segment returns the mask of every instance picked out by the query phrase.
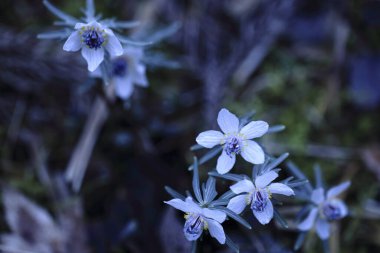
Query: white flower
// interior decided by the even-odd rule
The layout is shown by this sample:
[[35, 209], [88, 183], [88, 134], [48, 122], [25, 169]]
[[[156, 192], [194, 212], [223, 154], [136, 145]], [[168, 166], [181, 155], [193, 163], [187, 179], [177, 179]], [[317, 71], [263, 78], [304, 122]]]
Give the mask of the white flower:
[[[147, 87], [149, 84], [146, 75], [146, 68], [142, 61], [143, 55], [144, 53], [142, 47], [135, 47], [129, 46], [124, 49], [124, 53], [120, 56], [115, 57], [111, 59], [111, 82], [113, 85], [115, 93], [117, 96], [124, 100], [128, 99], [132, 95], [134, 84], [142, 87]], [[93, 72], [93, 76], [98, 77], [103, 76], [99, 68]]]
[[122, 55], [123, 51], [122, 46], [120, 42], [114, 34], [111, 29], [103, 26], [99, 23], [95, 21], [86, 24], [84, 23], [77, 23], [75, 26], [75, 30], [69, 37], [62, 48], [66, 51], [77, 51], [81, 49], [82, 56], [84, 57], [88, 64], [88, 70], [92, 72], [99, 66], [104, 59], [105, 48], [112, 57]]
[[269, 223], [273, 216], [273, 206], [271, 200], [272, 194], [279, 194], [289, 196], [294, 195], [294, 191], [288, 186], [284, 184], [280, 183], [270, 183], [279, 176], [275, 171], [270, 171], [262, 175], [257, 176], [254, 182], [250, 180], [246, 179], [240, 181], [230, 187], [231, 190], [236, 194], [241, 194], [231, 199], [226, 207], [238, 214], [239, 214], [244, 210], [247, 205], [251, 205], [252, 212], [259, 222], [264, 225]]
[[261, 147], [255, 142], [250, 139], [260, 137], [268, 131], [268, 124], [263, 121], [252, 121], [240, 129], [239, 124], [239, 119], [233, 114], [226, 109], [222, 108], [219, 113], [217, 120], [218, 124], [222, 131], [223, 132], [212, 130], [206, 131], [199, 134], [196, 139], [197, 143], [202, 146], [207, 148], [211, 148], [217, 145], [221, 145], [224, 147], [222, 152], [217, 161], [217, 171], [221, 174], [225, 174], [231, 170], [235, 163], [237, 154], [241, 154], [244, 159], [249, 162], [255, 164], [262, 164], [266, 158]]
[[193, 201], [192, 197], [187, 197], [185, 201], [176, 198], [169, 201], [165, 201], [165, 203], [170, 205], [177, 209], [182, 211], [186, 213], [185, 218], [186, 220], [183, 231], [185, 236], [187, 240], [192, 241], [197, 240], [201, 235], [204, 230], [208, 230], [211, 236], [217, 239], [219, 243], [224, 244], [226, 240], [226, 237], [221, 223], [225, 221], [227, 215], [223, 212], [218, 210], [213, 210], [206, 208], [201, 207]]
[[344, 218], [348, 213], [347, 207], [344, 202], [336, 197], [344, 191], [350, 186], [350, 182], [344, 182], [337, 186], [333, 187], [327, 191], [327, 194], [325, 198], [324, 188], [320, 188], [313, 190], [311, 197], [311, 201], [316, 205], [310, 211], [307, 217], [298, 225], [298, 229], [304, 231], [311, 230], [315, 223], [315, 228], [317, 233], [322, 240], [328, 239], [330, 235], [330, 222]]

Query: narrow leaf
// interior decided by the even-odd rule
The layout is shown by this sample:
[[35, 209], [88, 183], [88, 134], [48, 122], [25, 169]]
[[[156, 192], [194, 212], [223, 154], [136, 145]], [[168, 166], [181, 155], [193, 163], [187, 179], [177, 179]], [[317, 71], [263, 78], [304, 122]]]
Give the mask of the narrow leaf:
[[297, 237], [294, 247], [294, 251], [295, 249], [296, 251], [300, 249], [302, 246], [306, 237], [307, 233], [305, 232], [301, 232]]
[[218, 206], [216, 207], [212, 207], [211, 209], [221, 210], [222, 211], [226, 213], [227, 215], [228, 216], [238, 222], [244, 226], [249, 229], [251, 229], [251, 226], [247, 221], [237, 214], [229, 209], [223, 206]]
[[287, 128], [283, 125], [275, 125], [270, 127], [269, 128], [267, 134], [268, 132], [268, 134], [280, 132], [286, 129]]
[[[204, 155], [199, 159], [199, 165], [201, 165], [208, 161], [214, 157], [219, 154], [222, 149], [222, 146], [218, 146], [212, 149]], [[193, 169], [191, 165], [189, 168], [189, 170], [191, 170]]]
[[274, 217], [275, 219], [282, 227], [286, 229], [288, 228], [288, 224], [287, 223], [282, 217], [276, 209], [274, 207]]
[[216, 171], [215, 170], [208, 173], [211, 176], [222, 178], [228, 180], [236, 181], [240, 181], [244, 179], [245, 177], [241, 175], [229, 173], [224, 174], [220, 174]]
[[196, 157], [194, 157], [193, 168], [194, 168], [193, 173], [193, 179], [192, 181], [193, 191], [198, 202], [203, 202], [202, 200], [202, 196], [200, 188], [199, 176], [198, 169], [198, 161]]
[[165, 186], [165, 189], [169, 195], [170, 195], [174, 198], [178, 198], [179, 199], [184, 200], [187, 198], [170, 187], [169, 186]]
[[239, 249], [238, 245], [233, 242], [230, 238], [230, 237], [226, 235], [226, 243], [229, 248], [233, 251], [237, 253], [239, 253]]
[[65, 13], [57, 8], [53, 5], [47, 0], [44, 0], [43, 3], [51, 12], [59, 18], [65, 21], [69, 24], [75, 25], [75, 24], [79, 22], [77, 19]]

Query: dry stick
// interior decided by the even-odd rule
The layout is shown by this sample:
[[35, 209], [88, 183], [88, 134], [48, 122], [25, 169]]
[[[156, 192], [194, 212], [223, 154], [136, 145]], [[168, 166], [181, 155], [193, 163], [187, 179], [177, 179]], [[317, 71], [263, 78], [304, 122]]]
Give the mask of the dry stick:
[[70, 161], [66, 169], [66, 180], [72, 184], [72, 187], [75, 192], [79, 192], [85, 172], [96, 141], [100, 131], [106, 120], [108, 116], [108, 109], [105, 101], [102, 97], [97, 97], [93, 105], [80, 139], [76, 146], [75, 150], [72, 154]]

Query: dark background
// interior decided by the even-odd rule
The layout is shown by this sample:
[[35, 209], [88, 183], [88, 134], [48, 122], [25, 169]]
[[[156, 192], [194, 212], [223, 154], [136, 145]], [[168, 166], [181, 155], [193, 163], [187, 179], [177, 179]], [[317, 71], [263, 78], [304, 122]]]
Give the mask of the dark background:
[[[335, 227], [336, 231], [330, 242], [334, 252], [378, 252], [380, 248], [379, 196], [380, 165], [379, 131], [380, 77], [380, 1], [370, 0], [335, 1], [273, 0], [206, 0], [96, 1], [97, 11], [108, 17], [142, 21], [141, 29], [181, 23], [181, 28], [163, 42], [147, 48], [146, 54], [166, 54], [165, 58], [179, 62], [182, 68], [176, 69], [148, 65], [149, 89], [137, 88], [127, 109], [121, 101], [108, 102], [109, 115], [98, 135], [81, 191], [76, 195], [62, 183], [63, 174], [97, 96], [104, 96], [101, 81], [88, 78], [86, 66], [79, 53], [67, 53], [62, 50], [63, 41], [42, 41], [35, 39], [38, 33], [52, 30], [55, 18], [39, 0], [5, 0], [0, 3], [0, 144], [1, 160], [0, 181], [3, 189], [16, 189], [50, 212], [59, 225], [70, 219], [77, 227], [64, 228], [65, 232], [61, 242], [65, 250], [59, 250], [51, 246], [50, 252], [189, 252], [189, 245], [182, 236], [183, 215], [165, 206], [163, 201], [170, 199], [163, 186], [169, 185], [181, 192], [191, 188], [191, 174], [187, 169], [194, 154], [189, 150], [199, 132], [216, 127], [217, 112], [224, 106], [239, 116], [256, 109], [256, 119], [266, 120], [270, 125], [283, 124], [287, 130], [261, 139], [267, 152], [277, 156], [285, 152], [312, 179], [312, 167], [316, 162], [321, 165], [328, 186], [333, 186], [344, 180], [352, 180], [352, 185], [345, 197], [352, 214]], [[224, 229], [241, 247], [241, 252], [291, 252], [297, 233], [292, 229], [285, 231], [273, 223], [263, 227], [250, 218], [253, 225], [252, 232], [231, 221], [225, 223]], [[19, 229], [8, 225], [5, 218], [0, 222], [2, 234], [13, 233], [32, 244], [47, 243], [41, 234], [48, 233], [32, 214], [16, 214]], [[79, 16], [85, 1], [51, 1], [57, 6], [74, 16]], [[228, 252], [229, 248], [218, 246], [214, 239], [207, 238], [201, 242], [201, 252]], [[306, 239], [304, 252], [321, 252], [322, 246], [314, 233]], [[239, 160], [234, 172], [250, 173], [251, 166]], [[201, 167], [202, 181], [215, 164], [214, 160]], [[229, 182], [218, 181], [218, 191], [223, 194]], [[61, 208], [68, 200], [74, 207]], [[292, 201], [290, 207], [297, 207], [297, 202]], [[295, 213], [289, 208], [289, 219]], [[66, 200], [59, 199], [64, 191]], [[2, 218], [7, 213], [3, 207]]]

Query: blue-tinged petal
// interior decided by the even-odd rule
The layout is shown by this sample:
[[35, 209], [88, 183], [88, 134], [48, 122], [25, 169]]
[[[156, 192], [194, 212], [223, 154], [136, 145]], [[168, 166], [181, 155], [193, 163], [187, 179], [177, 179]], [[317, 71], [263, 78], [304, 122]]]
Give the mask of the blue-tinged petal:
[[209, 231], [211, 236], [218, 240], [218, 241], [220, 244], [224, 244], [226, 239], [226, 238], [222, 225], [213, 219], [205, 218], [206, 223], [207, 221], [208, 229]]
[[284, 184], [280, 183], [273, 183], [268, 186], [268, 187], [271, 194], [279, 194], [288, 196], [295, 195], [294, 191], [288, 186]]
[[277, 173], [274, 171], [270, 171], [266, 173], [261, 175], [257, 176], [255, 180], [255, 184], [257, 188], [263, 188], [267, 186], [274, 180], [278, 177], [278, 173]]
[[242, 194], [244, 195], [239, 195], [235, 197], [232, 198], [229, 202], [227, 206], [227, 208], [231, 210], [237, 214], [239, 214], [244, 210], [248, 203], [247, 202], [247, 194]]
[[194, 241], [198, 239], [201, 235], [204, 229], [204, 222], [202, 218], [199, 214], [190, 214], [187, 219], [184, 225], [183, 231], [186, 238], [186, 239], [190, 241]]
[[342, 200], [338, 199], [332, 199], [334, 200], [330, 200], [329, 203], [334, 204], [332, 205], [336, 207], [337, 208], [338, 208], [340, 216], [339, 218], [343, 218], [348, 215], [348, 209], [346, 205]]
[[265, 157], [264, 151], [262, 149], [257, 143], [251, 140], [244, 140], [243, 142], [243, 146], [241, 152], [242, 157], [247, 161], [253, 164], [260, 164], [264, 163]]
[[169, 201], [165, 201], [163, 202], [172, 206], [177, 209], [187, 213], [201, 213], [201, 208], [193, 202], [191, 197], [189, 197], [185, 199], [187, 200], [185, 201], [184, 201], [180, 199], [173, 199]]
[[263, 225], [268, 224], [273, 217], [273, 206], [271, 201], [269, 200], [268, 200], [264, 209], [262, 210], [264, 211], [259, 211], [253, 210], [253, 213], [257, 220]]
[[110, 29], [105, 29], [105, 31], [108, 36], [108, 41], [105, 45], [106, 50], [110, 53], [111, 57], [114, 57], [119, 56], [123, 54], [123, 48], [119, 40], [118, 39]]
[[351, 181], [347, 181], [345, 182], [340, 184], [328, 190], [327, 195], [327, 197], [328, 199], [333, 198], [337, 196], [346, 190], [347, 190], [351, 183], [349, 182]]
[[76, 29], [80, 29], [84, 27], [88, 26], [88, 24], [82, 23], [76, 23], [75, 28]]
[[243, 136], [244, 139], [251, 139], [263, 136], [266, 132], [267, 133], [269, 127], [268, 123], [267, 123], [263, 121], [252, 121], [243, 127], [240, 132]]
[[146, 75], [146, 69], [145, 65], [141, 64], [137, 64], [134, 70], [133, 71], [132, 75], [134, 83], [142, 87], [147, 87], [149, 84]]
[[219, 222], [220, 223], [224, 222], [226, 218], [226, 213], [222, 212], [224, 211], [216, 210], [212, 210], [207, 208], [203, 208], [202, 210], [202, 214], [204, 217], [213, 219]]
[[80, 50], [81, 46], [82, 47], [80, 34], [79, 33], [78, 31], [74, 31], [68, 38], [65, 43], [63, 47], [63, 50], [68, 51], [72, 51], [74, 52]]
[[319, 188], [314, 190], [313, 191], [311, 195], [311, 199], [314, 203], [318, 205], [318, 204], [322, 203], [325, 199], [324, 194], [324, 190], [323, 188]]
[[310, 230], [313, 226], [317, 217], [318, 213], [318, 208], [313, 208], [309, 213], [307, 217], [297, 226], [298, 229], [302, 231], [306, 231]]
[[126, 76], [125, 78], [115, 77], [113, 79], [114, 86], [115, 88], [115, 92], [117, 96], [123, 99], [128, 99], [131, 95], [133, 91], [133, 84], [130, 78], [131, 77]]
[[88, 70], [91, 72], [95, 70], [101, 63], [104, 59], [104, 51], [102, 48], [96, 49], [91, 49], [85, 46], [84, 45], [81, 52], [83, 57], [84, 57], [88, 64]]
[[196, 140], [196, 141], [198, 144], [206, 148], [211, 148], [217, 145], [222, 143], [224, 139], [224, 134], [219, 131], [211, 130], [200, 133], [197, 137]]
[[238, 133], [239, 129], [239, 119], [233, 114], [226, 109], [224, 108], [219, 111], [219, 112], [217, 120], [219, 126], [223, 132], [227, 134], [234, 133]]
[[227, 155], [225, 151], [222, 151], [222, 153], [219, 157], [217, 161], [217, 172], [220, 174], [224, 174], [228, 172], [232, 169], [234, 165], [236, 160], [236, 156], [235, 154]]
[[316, 223], [316, 230], [319, 237], [323, 240], [325, 240], [329, 238], [330, 234], [330, 225], [328, 221], [324, 219], [318, 219]]
[[230, 187], [231, 191], [235, 193], [236, 194], [244, 193], [248, 193], [253, 192], [254, 188], [255, 188], [253, 184], [250, 180], [245, 179], [238, 182], [231, 186]]

